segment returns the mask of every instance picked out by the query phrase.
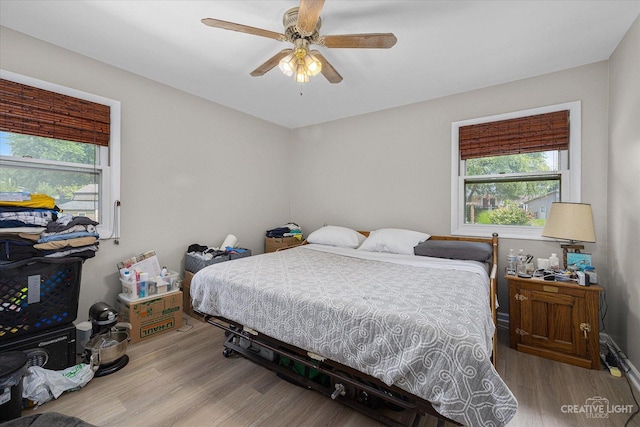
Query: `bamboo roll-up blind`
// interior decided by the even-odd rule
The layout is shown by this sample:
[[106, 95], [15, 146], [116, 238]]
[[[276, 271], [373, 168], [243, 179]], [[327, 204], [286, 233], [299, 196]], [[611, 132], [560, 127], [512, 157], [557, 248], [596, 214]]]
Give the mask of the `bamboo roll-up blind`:
[[66, 140], [105, 146], [109, 146], [110, 132], [110, 107], [97, 103], [6, 80], [0, 78], [0, 131], [4, 131], [22, 134]]
[[484, 157], [556, 150], [567, 150], [569, 145], [569, 110], [555, 112], [492, 122], [464, 126], [459, 128], [459, 148], [461, 160]]

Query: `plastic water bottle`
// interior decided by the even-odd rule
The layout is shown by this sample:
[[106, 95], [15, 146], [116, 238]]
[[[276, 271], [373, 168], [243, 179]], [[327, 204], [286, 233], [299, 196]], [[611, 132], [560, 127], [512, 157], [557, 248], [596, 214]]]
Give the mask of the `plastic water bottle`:
[[516, 268], [517, 274], [525, 274], [526, 272], [526, 264], [525, 266], [526, 257], [523, 249], [519, 249], [518, 255], [517, 258], [517, 266]]
[[559, 258], [557, 257], [556, 253], [552, 253], [550, 257], [549, 256], [550, 268], [553, 270], [560, 270]]
[[515, 254], [513, 249], [510, 249], [507, 258], [507, 274], [510, 275], [516, 275], [517, 265], [517, 257]]

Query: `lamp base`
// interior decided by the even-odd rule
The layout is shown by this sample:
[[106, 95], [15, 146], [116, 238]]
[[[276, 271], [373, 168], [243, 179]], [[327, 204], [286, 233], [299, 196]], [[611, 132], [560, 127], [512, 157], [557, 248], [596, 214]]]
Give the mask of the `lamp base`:
[[584, 249], [584, 245], [575, 244], [571, 243], [573, 244], [565, 244], [561, 245], [561, 247], [563, 251], [563, 266], [568, 269], [567, 260], [567, 253], [570, 251], [576, 253], [580, 253], [580, 251]]

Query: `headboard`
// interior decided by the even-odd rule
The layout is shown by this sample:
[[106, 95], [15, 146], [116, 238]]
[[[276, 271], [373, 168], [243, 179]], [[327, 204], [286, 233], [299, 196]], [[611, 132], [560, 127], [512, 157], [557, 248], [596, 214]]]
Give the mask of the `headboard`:
[[[493, 233], [491, 238], [478, 237], [456, 236], [446, 236], [432, 235], [429, 240], [446, 240], [461, 241], [480, 242], [487, 243], [491, 245], [493, 249], [492, 258], [494, 266], [497, 266], [498, 254], [498, 233]], [[359, 233], [367, 237], [368, 237], [371, 231], [364, 231], [358, 230]]]

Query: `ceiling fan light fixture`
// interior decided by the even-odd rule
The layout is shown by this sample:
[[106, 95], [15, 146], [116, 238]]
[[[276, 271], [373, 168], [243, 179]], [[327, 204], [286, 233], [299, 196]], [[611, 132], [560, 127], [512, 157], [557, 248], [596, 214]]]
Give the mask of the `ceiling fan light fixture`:
[[295, 43], [295, 49], [280, 60], [278, 65], [280, 69], [286, 76], [290, 76], [294, 75], [294, 79], [299, 83], [304, 83], [309, 82], [309, 78], [314, 76], [321, 72], [322, 64], [316, 57], [309, 52], [308, 45], [308, 41], [304, 39], [297, 39]]
[[310, 53], [308, 48], [309, 44], [308, 39], [300, 38], [294, 41], [295, 49], [280, 60], [278, 65], [281, 71], [287, 76], [294, 75], [294, 79], [299, 83], [305, 83], [309, 81], [309, 77], [317, 75], [321, 70], [322, 63], [314, 56]]
[[295, 56], [294, 52], [289, 53], [289, 54], [279, 61], [279, 69], [287, 76], [292, 76], [297, 67], [297, 59]]
[[309, 82], [309, 76], [306, 69], [303, 61], [299, 61], [296, 72], [295, 77], [296, 82], [299, 83], [305, 83]]
[[306, 71], [309, 76], [315, 76], [321, 72], [322, 66], [321, 62], [314, 56], [309, 52], [305, 57], [304, 62], [305, 60], [305, 65]]

